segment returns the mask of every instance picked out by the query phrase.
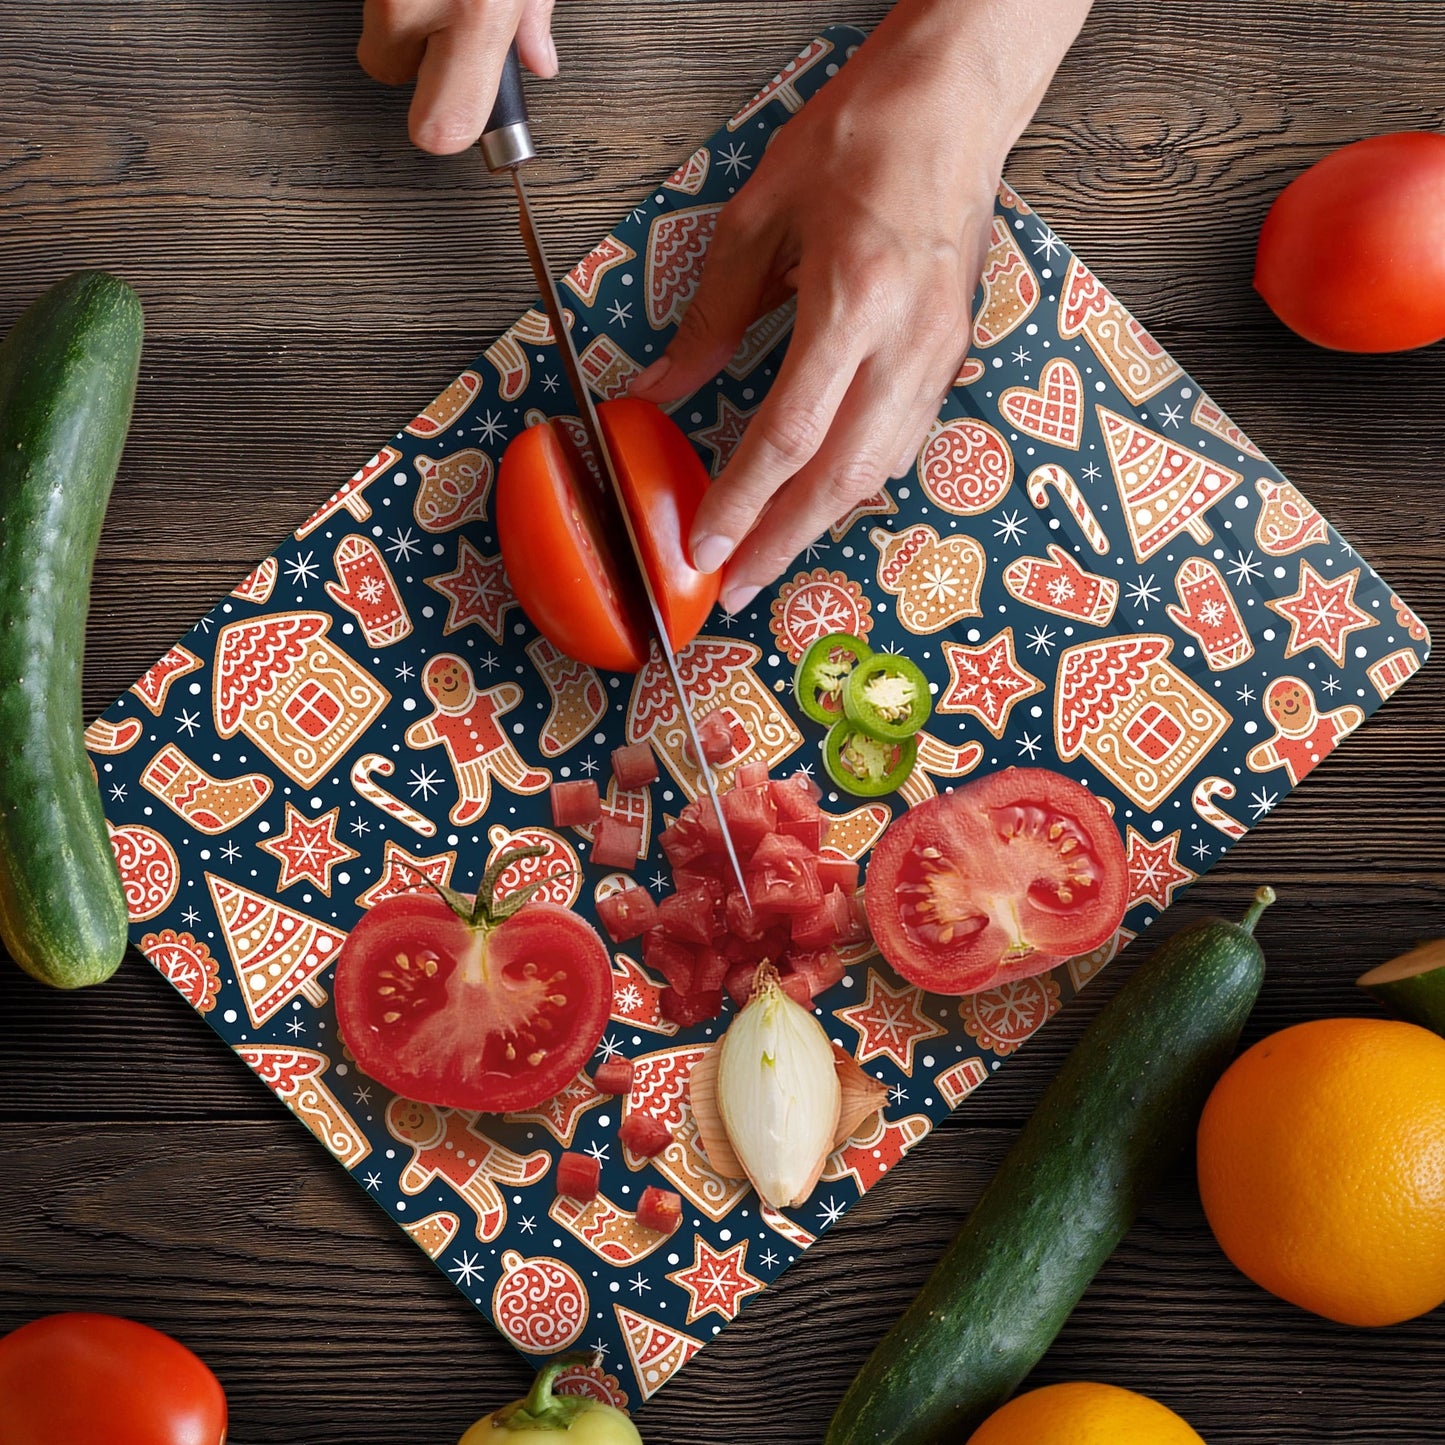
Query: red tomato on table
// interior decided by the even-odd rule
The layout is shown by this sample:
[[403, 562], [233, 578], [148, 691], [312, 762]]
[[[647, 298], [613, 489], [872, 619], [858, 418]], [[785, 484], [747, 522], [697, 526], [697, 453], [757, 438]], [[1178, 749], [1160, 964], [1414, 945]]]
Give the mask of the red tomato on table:
[[1076, 781], [1046, 769], [1009, 769], [971, 782], [919, 805], [892, 823], [876, 846], [866, 871], [865, 893], [868, 922], [882, 954], [901, 976], [931, 992], [955, 995], [970, 994], [1043, 971], [1105, 942], [1120, 924], [1127, 902], [1127, 863], [1120, 836], [1102, 802]]
[[1403, 132], [1366, 139], [1346, 146], [1323, 158], [1289, 185], [1273, 204], [1259, 236], [1254, 285], [1277, 316], [1296, 333], [1323, 347], [1357, 353], [1390, 352], [1430, 345], [1445, 336], [1445, 134]]
[[[644, 595], [627, 580], [631, 573], [628, 539], [610, 515], [610, 505], [564, 427], [550, 421], [527, 429], [507, 446], [499, 471], [495, 500], [498, 537], [511, 586], [525, 613], [544, 636], [571, 658], [607, 670], [638, 672], [646, 661], [651, 631]], [[674, 650], [692, 641], [717, 600], [721, 578], [694, 570], [685, 545], [698, 506], [709, 485], [708, 473], [682, 431], [654, 404], [626, 398], [602, 403], [597, 412], [638, 539], [640, 550]]]
[[437, 1106], [495, 1113], [532, 1108], [553, 1097], [574, 1078], [597, 1046], [610, 1014], [613, 982], [607, 953], [596, 931], [570, 910], [548, 903], [529, 903], [499, 923], [467, 921], [435, 894], [411, 893], [387, 899], [372, 908], [349, 935], [336, 966], [335, 995], [340, 1031], [362, 1069], [397, 1094]]
[[35, 1320], [0, 1339], [0, 1441], [10, 1445], [223, 1445], [227, 1426], [227, 1406], [222, 1387], [207, 1366], [181, 1343], [147, 1326], [123, 1318], [91, 1313], [66, 1313]]

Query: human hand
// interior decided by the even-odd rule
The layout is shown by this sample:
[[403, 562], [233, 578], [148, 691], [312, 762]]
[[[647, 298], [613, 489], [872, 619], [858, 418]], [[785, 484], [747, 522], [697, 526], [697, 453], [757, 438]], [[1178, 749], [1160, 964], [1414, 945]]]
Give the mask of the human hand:
[[[968, 14], [1015, 25], [1034, 0], [975, 0], [967, 6], [903, 0], [856, 56], [778, 135], [719, 218], [699, 286], [666, 355], [635, 380], [631, 393], [663, 404], [684, 397], [715, 376], [731, 358], [750, 323], [796, 293], [797, 315], [786, 358], [729, 462], [698, 509], [690, 540], [693, 562], [704, 571], [724, 569], [721, 605], [736, 613], [841, 515], [911, 467], [968, 350], [971, 304], [989, 242], [994, 197], [1004, 158], [1047, 83], [1019, 84], [993, 44], [980, 63], [969, 45], [991, 37], [959, 33]], [[1088, 0], [1062, 0], [1055, 8], [1082, 21]]]
[[362, 68], [375, 79], [392, 86], [417, 81], [409, 116], [409, 135], [418, 148], [440, 155], [464, 151], [477, 142], [491, 112], [507, 51], [515, 37], [521, 62], [541, 78], [556, 75], [559, 61], [549, 30], [554, 0], [364, 0], [362, 35], [356, 52]]

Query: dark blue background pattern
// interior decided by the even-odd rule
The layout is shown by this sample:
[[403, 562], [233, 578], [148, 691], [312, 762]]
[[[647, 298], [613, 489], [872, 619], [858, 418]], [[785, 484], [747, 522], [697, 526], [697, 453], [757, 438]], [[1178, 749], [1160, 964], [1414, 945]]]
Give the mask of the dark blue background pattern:
[[[337, 1037], [327, 971], [256, 1027], [249, 1016], [206, 876], [221, 878], [341, 932], [362, 914], [357, 897], [381, 877], [386, 840], [421, 856], [455, 851], [454, 886], [474, 888], [491, 847], [488, 829], [550, 826], [547, 795], [494, 790], [484, 819], [461, 829], [446, 822], [457, 794], [444, 752], [407, 748], [402, 735], [428, 712], [419, 674], [438, 651], [465, 656], [481, 689], [513, 681], [521, 700], [502, 722], [524, 762], [557, 778], [608, 775], [608, 752], [624, 740], [633, 680], [601, 678], [605, 715], [559, 756], [543, 756], [536, 740], [552, 700], [525, 648], [537, 637], [518, 608], [447, 633], [448, 597], [428, 582], [457, 568], [462, 540], [485, 560], [498, 550], [488, 515], [440, 532], [417, 525], [418, 460], [478, 449], [495, 463], [529, 414], [572, 411], [553, 344], [528, 340], [526, 386], [508, 401], [497, 365], [477, 359], [478, 393], [440, 436], [394, 435], [395, 456], [366, 488], [360, 517], [342, 510], [277, 550], [274, 592], [263, 603], [231, 595], [182, 640], [200, 665], [174, 682], [158, 715], [128, 692], [104, 716], [133, 741], [93, 750], [112, 826], [159, 833], [178, 861], [158, 860], [160, 908], [132, 929], [164, 969], [160, 935], [194, 938], [220, 965], [214, 1000], [184, 989], [229, 1046], [269, 1050], [262, 1073], [345, 1160], [359, 1185], [404, 1227], [441, 1214], [457, 1221], [429, 1236], [438, 1267], [486, 1314], [507, 1268], [531, 1261], [500, 1297], [526, 1300], [535, 1319], [556, 1319], [554, 1345], [581, 1323], [578, 1341], [605, 1352], [603, 1388], [635, 1405], [655, 1391], [758, 1288], [772, 1281], [872, 1183], [1103, 965], [1109, 952], [970, 1001], [926, 996], [906, 987], [876, 958], [853, 956], [847, 978], [817, 1004], [825, 1027], [888, 1087], [882, 1133], [838, 1160], [804, 1207], [765, 1217], [745, 1190], [718, 1219], [690, 1202], [682, 1229], [658, 1249], [610, 1263], [558, 1224], [551, 1169], [526, 1159], [562, 1152], [560, 1133], [537, 1120], [450, 1120], [464, 1152], [497, 1150], [502, 1224], [484, 1241], [475, 1203], [440, 1175], [412, 1194], [400, 1187], [413, 1150], [387, 1123], [388, 1093], [358, 1073]], [[1366, 670], [1393, 653], [1408, 669], [1426, 656], [1425, 632], [1332, 529], [1285, 555], [1266, 555], [1255, 536], [1263, 499], [1254, 481], [1283, 481], [1238, 435], [1194, 421], [1205, 394], [1183, 371], [1135, 406], [1085, 336], [1062, 336], [1057, 317], [1071, 253], [1037, 215], [1006, 191], [996, 212], [1038, 294], [1005, 335], [975, 341], [978, 378], [953, 390], [940, 419], [981, 418], [1008, 440], [1015, 471], [1008, 489], [970, 512], [915, 474], [807, 552], [782, 585], [734, 620], [714, 616], [706, 637], [755, 645], [758, 684], [791, 719], [774, 756], [819, 774], [819, 730], [793, 710], [780, 612], [827, 630], [829, 602], [866, 611], [872, 646], [909, 653], [927, 672], [941, 703], [929, 730], [945, 748], [976, 744], [978, 771], [1034, 764], [1071, 772], [1105, 799], [1130, 842], [1131, 901], [1120, 943], [1149, 925], [1179, 888], [1214, 864], [1233, 840], [1190, 807], [1193, 786], [1208, 775], [1231, 782], [1240, 832], [1275, 808], [1292, 784], [1285, 769], [1253, 770], [1245, 759], [1275, 731], [1262, 700], [1271, 680], [1290, 675], [1310, 684], [1321, 713], [1352, 705], [1368, 715], [1383, 699]], [[311, 788], [302, 788], [239, 734], [222, 738], [210, 705], [218, 631], [227, 624], [297, 609], [329, 615], [328, 641], [381, 683], [388, 701], [366, 730]], [[1101, 637], [1142, 634], [1169, 639], [1170, 661], [1227, 715], [1223, 733], [1150, 810], [1119, 789], [1086, 755], [1060, 758], [1053, 720], [1063, 650]], [[747, 180], [774, 130], [841, 65], [862, 36], [838, 27], [816, 41], [764, 101], [719, 130], [685, 170], [638, 203], [612, 234], [622, 247], [589, 301], [568, 294], [581, 350], [603, 337], [642, 367], [664, 350], [682, 296], [648, 290], [650, 237], [660, 215], [722, 203]], [[1183, 531], [1140, 563], [1131, 544], [1096, 403], [1244, 480], [1207, 513], [1212, 539], [1202, 545]], [[934, 633], [910, 632], [879, 575], [886, 536], [920, 524], [977, 541], [985, 567], [976, 609]], [[258, 772], [273, 782], [268, 798], [229, 830], [203, 836], [141, 783], [167, 744], [219, 779]], [[416, 626], [406, 638], [374, 651], [323, 587], [335, 578], [334, 551], [349, 534], [376, 545]], [[1216, 673], [1170, 614], [1178, 571], [1191, 556], [1210, 562], [1231, 591], [1254, 647], [1250, 658]], [[1003, 586], [1003, 570], [1022, 557], [1044, 558], [1051, 543], [1119, 588], [1107, 627], [1026, 604]], [[944, 648], [982, 649], [1006, 630], [1034, 688], [987, 725], [979, 711], [944, 711], [953, 683]], [[721, 377], [673, 412], [716, 472], [730, 420], [758, 407], [787, 343], [783, 334], [747, 373]], [[1038, 387], [1043, 366], [1059, 357], [1075, 364], [1082, 387], [1079, 446], [1058, 446], [1021, 432], [999, 409], [1008, 387]], [[1300, 643], [1289, 619], [1269, 606], [1298, 591], [1306, 562], [1325, 587], [1358, 568], [1353, 604], [1365, 620], [1343, 639], [1343, 652]], [[313, 821], [338, 808], [336, 836], [353, 853], [328, 871], [329, 893], [303, 882], [277, 890], [278, 860], [260, 847], [286, 833], [290, 807]], [[569, 1144], [602, 1160], [602, 1193], [625, 1211], [658, 1172], [622, 1158], [619, 1101], [588, 1099]], [[424, 840], [359, 796], [348, 779], [353, 762], [368, 751], [396, 760], [385, 786], [438, 824], [437, 836]], [[637, 1025], [623, 1008], [598, 1055], [646, 1056], [710, 1040], [727, 1021], [671, 1035]], [[1103, 556], [1054, 490], [1034, 506], [1025, 479], [1050, 462], [1070, 471], [1102, 530]], [[652, 833], [684, 801], [667, 775], [652, 789]], [[668, 886], [667, 864], [654, 845], [635, 876], [658, 891]], [[937, 573], [903, 608], [950, 602], [949, 579]], [[588, 865], [579, 909], [589, 913], [600, 872]], [[533, 1359], [550, 1353], [537, 1338], [520, 1342]], [[853, 801], [828, 794], [826, 806], [843, 813]], [[586, 861], [587, 840], [573, 833], [568, 841]]]

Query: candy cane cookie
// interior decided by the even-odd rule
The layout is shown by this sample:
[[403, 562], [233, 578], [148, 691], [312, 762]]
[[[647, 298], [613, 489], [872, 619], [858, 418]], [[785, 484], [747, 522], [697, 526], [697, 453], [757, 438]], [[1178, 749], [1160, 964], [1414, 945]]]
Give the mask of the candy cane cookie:
[[1088, 542], [1097, 555], [1106, 556], [1110, 551], [1109, 539], [1097, 520], [1073, 477], [1062, 467], [1053, 463], [1047, 463], [1035, 469], [1028, 478], [1027, 491], [1031, 504], [1042, 510], [1047, 504], [1047, 489], [1052, 485], [1071, 514], [1080, 525]]
[[374, 772], [389, 777], [394, 771], [394, 764], [390, 759], [375, 753], [361, 755], [352, 767], [350, 777], [353, 787], [362, 798], [378, 807], [424, 837], [431, 837], [437, 833], [436, 824], [372, 780], [370, 775]]
[[1194, 810], [1201, 819], [1234, 840], [1242, 838], [1247, 831], [1246, 827], [1226, 812], [1213, 801], [1216, 796], [1231, 799], [1235, 797], [1237, 790], [1234, 784], [1218, 776], [1209, 776], [1198, 782], [1191, 793], [1191, 803]]

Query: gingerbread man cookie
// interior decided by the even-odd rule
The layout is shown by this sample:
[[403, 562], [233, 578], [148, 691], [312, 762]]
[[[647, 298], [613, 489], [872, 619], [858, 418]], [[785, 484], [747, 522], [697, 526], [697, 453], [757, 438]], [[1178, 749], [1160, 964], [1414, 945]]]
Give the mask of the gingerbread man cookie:
[[1346, 705], [1327, 713], [1320, 713], [1312, 690], [1303, 679], [1286, 675], [1274, 680], [1264, 694], [1263, 702], [1266, 713], [1276, 730], [1274, 736], [1250, 750], [1246, 760], [1250, 770], [1261, 773], [1283, 768], [1292, 786], [1296, 785], [1347, 735], [1364, 721], [1364, 712], [1356, 705]]
[[529, 767], [495, 721], [516, 707], [523, 697], [520, 687], [511, 682], [478, 691], [469, 664], [457, 654], [440, 653], [430, 659], [422, 675], [422, 688], [435, 707], [431, 715], [411, 725], [404, 736], [409, 747], [420, 750], [440, 745], [445, 748], [455, 775], [458, 799], [448, 815], [456, 826], [467, 826], [485, 815], [490, 799], [493, 778], [510, 792], [527, 795], [542, 791], [551, 784], [551, 772]]

